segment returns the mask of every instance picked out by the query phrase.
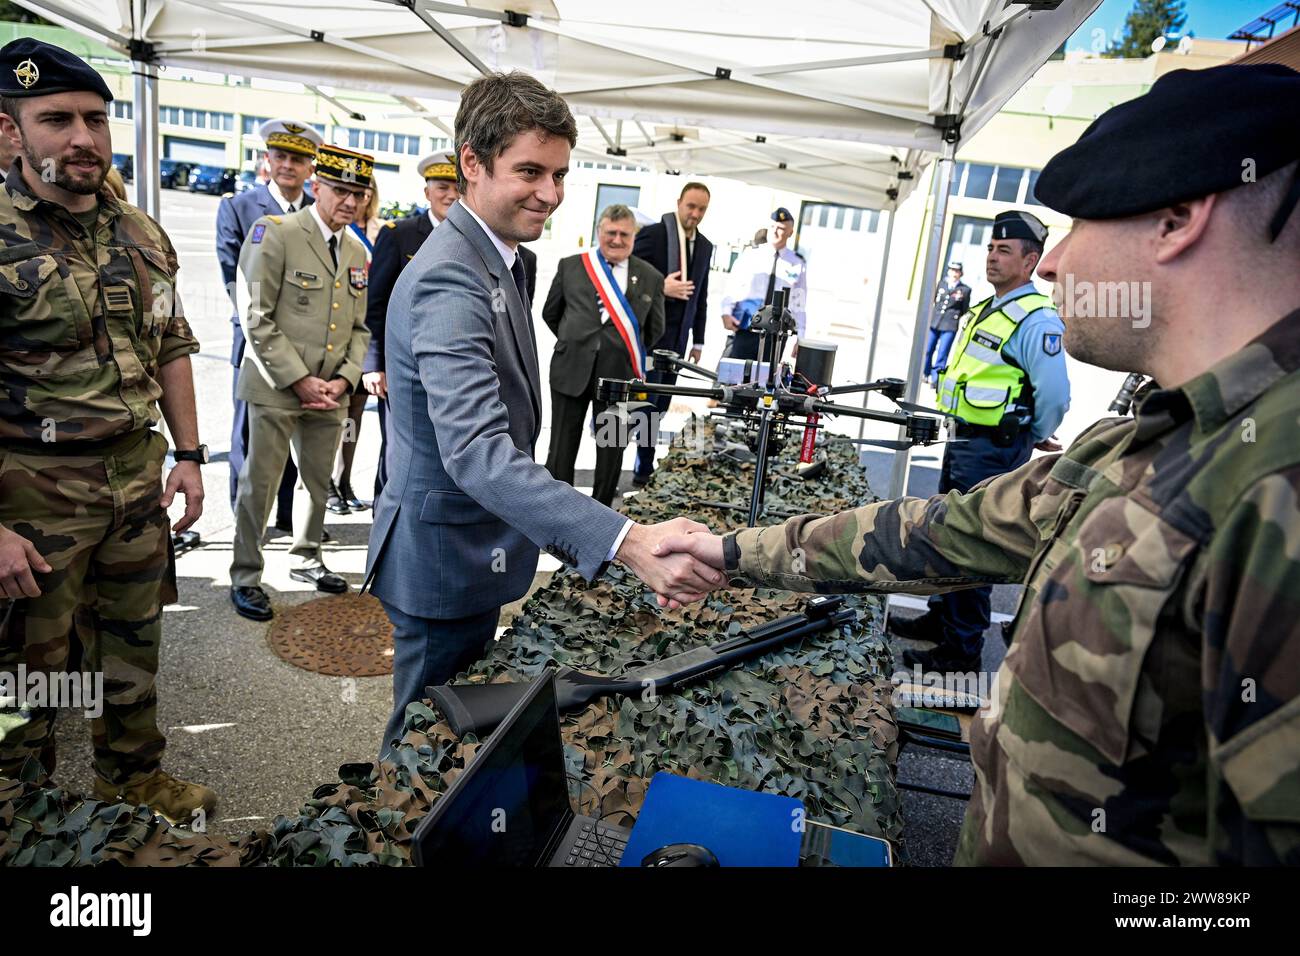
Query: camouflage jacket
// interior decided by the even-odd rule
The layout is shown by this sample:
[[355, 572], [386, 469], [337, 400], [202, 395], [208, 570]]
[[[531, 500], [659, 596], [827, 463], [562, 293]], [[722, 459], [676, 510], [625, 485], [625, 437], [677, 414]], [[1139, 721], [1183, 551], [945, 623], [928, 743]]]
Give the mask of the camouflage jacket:
[[160, 420], [158, 368], [174, 359], [199, 350], [174, 291], [178, 259], [162, 227], [144, 213], [101, 190], [96, 231], [92, 238], [63, 206], [37, 198], [23, 182], [21, 158], [14, 163], [0, 191], [0, 441], [68, 442], [102, 440], [150, 426]]
[[865, 590], [925, 594], [980, 584], [1025, 582], [1012, 643], [995, 681], [995, 705], [971, 730], [972, 756], [977, 779], [956, 862], [982, 864], [1214, 864], [1300, 863], [1300, 440], [1300, 314], [1297, 310], [1231, 357], [1179, 388], [1148, 391], [1134, 419], [1101, 420], [1080, 436], [1064, 454], [1043, 457], [960, 494], [883, 502], [824, 518], [798, 517], [771, 528], [742, 530], [725, 547], [738, 576], [778, 587], [827, 592]]

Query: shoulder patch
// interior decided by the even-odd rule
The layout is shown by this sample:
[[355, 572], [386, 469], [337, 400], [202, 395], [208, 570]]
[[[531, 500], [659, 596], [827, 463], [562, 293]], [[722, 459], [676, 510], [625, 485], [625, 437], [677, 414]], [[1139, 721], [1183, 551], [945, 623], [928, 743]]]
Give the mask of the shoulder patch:
[[1043, 335], [1043, 351], [1050, 356], [1054, 356], [1060, 353], [1062, 345], [1062, 333], [1050, 332]]
[[266, 223], [258, 223], [254, 225], [249, 237], [249, 241], [253, 244], [257, 244], [262, 241], [266, 230]]

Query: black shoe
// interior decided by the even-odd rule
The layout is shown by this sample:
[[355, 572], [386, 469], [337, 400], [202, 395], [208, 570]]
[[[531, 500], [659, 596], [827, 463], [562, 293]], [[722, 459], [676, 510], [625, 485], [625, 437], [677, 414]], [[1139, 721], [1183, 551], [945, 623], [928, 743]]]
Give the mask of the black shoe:
[[650, 476], [645, 476], [634, 474], [632, 480], [633, 487], [642, 488], [646, 486], [650, 480]]
[[323, 566], [290, 571], [290, 578], [302, 582], [315, 584], [317, 590], [328, 593], [344, 593], [350, 590], [346, 580]]
[[267, 529], [274, 535], [278, 534], [293, 535], [293, 530], [292, 520], [290, 516], [278, 515], [274, 524]]
[[335, 514], [342, 515], [349, 514], [351, 510], [348, 504], [344, 499], [332, 478], [329, 483], [327, 495], [326, 506], [327, 510]]
[[257, 621], [267, 621], [273, 619], [273, 613], [268, 597], [261, 587], [253, 586], [235, 586], [230, 589], [231, 599], [237, 613], [246, 618]]
[[917, 667], [926, 672], [958, 672], [963, 673], [982, 671], [981, 655], [977, 653], [969, 657], [963, 651], [951, 649], [949, 645], [941, 644], [931, 651], [908, 650], [904, 652], [903, 659], [905, 666], [909, 668]]
[[370, 503], [364, 501], [359, 499], [351, 487], [349, 482], [343, 482], [338, 487], [338, 491], [342, 500], [350, 510], [354, 512], [367, 510], [371, 507]]
[[894, 613], [890, 614], [887, 630], [891, 635], [911, 640], [938, 643], [943, 639], [943, 632], [938, 613], [928, 611], [918, 616], [910, 618], [900, 617]]
[[334, 543], [335, 539], [326, 529], [322, 529], [322, 533], [321, 538], [322, 543]]

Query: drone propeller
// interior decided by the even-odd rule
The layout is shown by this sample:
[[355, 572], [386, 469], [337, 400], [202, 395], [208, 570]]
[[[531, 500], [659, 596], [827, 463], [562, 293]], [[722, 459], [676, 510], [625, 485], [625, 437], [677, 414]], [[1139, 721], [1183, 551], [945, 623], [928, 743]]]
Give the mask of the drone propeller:
[[946, 413], [939, 410], [929, 408], [912, 403], [900, 400], [893, 400], [895, 405], [901, 409], [915, 413], [932, 415], [939, 417], [945, 417]]

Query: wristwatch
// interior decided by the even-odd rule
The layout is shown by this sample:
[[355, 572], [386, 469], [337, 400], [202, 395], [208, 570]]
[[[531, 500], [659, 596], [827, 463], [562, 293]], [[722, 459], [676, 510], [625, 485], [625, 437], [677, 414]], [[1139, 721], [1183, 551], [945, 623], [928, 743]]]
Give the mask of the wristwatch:
[[209, 461], [208, 447], [204, 444], [200, 444], [196, 450], [173, 450], [173, 457], [176, 462], [191, 461], [197, 462], [201, 464], [207, 464]]

